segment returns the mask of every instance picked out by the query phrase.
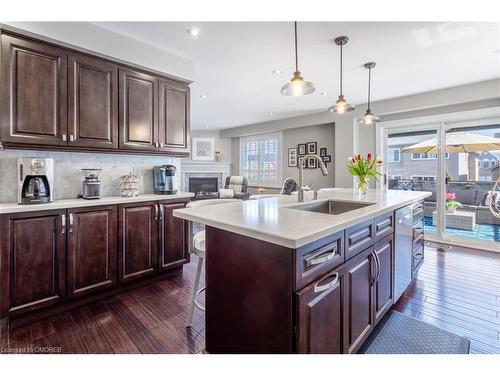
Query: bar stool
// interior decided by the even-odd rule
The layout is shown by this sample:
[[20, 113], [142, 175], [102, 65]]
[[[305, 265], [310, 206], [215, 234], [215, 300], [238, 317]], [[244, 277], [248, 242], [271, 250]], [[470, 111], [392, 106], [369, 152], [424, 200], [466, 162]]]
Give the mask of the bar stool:
[[[204, 264], [204, 260], [206, 253], [206, 234], [205, 230], [199, 232], [192, 236], [192, 222], [190, 222], [189, 228], [192, 241], [190, 248], [190, 253], [194, 253], [198, 258], [197, 266], [194, 284], [187, 318], [186, 327], [191, 327], [194, 310], [195, 307], [205, 312], [205, 308], [196, 300], [197, 296], [205, 290], [205, 287], [199, 289], [200, 279]], [[187, 208], [191, 208], [203, 206], [222, 204], [241, 201], [237, 199], [208, 199], [204, 200], [200, 200], [191, 202], [186, 205]]]

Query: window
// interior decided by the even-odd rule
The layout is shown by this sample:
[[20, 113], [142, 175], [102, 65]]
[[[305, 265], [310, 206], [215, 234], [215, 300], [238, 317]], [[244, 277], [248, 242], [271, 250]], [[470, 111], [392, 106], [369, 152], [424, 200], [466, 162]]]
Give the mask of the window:
[[271, 187], [281, 187], [281, 145], [282, 133], [272, 133], [256, 136], [244, 137], [240, 138], [240, 175], [247, 177], [249, 185]]
[[[414, 160], [436, 160], [437, 158], [437, 154], [433, 154], [431, 153], [427, 154], [423, 153], [412, 153], [411, 159]], [[449, 159], [449, 153], [446, 153], [445, 155], [446, 159]]]
[[492, 168], [496, 167], [497, 163], [497, 161], [496, 160], [492, 160], [491, 162], [491, 166]]
[[411, 180], [412, 179], [415, 181], [425, 181], [429, 182], [432, 181], [436, 181], [436, 177], [434, 176], [411, 176]]
[[398, 148], [389, 148], [388, 151], [388, 162], [400, 162], [400, 149]]
[[487, 159], [483, 160], [482, 161], [482, 168], [485, 169], [489, 169], [490, 167], [490, 161]]

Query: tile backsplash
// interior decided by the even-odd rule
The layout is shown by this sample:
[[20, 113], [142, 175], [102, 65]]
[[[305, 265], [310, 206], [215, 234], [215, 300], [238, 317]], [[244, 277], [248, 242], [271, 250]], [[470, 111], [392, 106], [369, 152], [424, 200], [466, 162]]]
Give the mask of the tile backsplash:
[[177, 167], [177, 171], [174, 180], [174, 187], [179, 190], [180, 185], [181, 165], [179, 158], [156, 156], [145, 156], [89, 153], [30, 151], [6, 150], [0, 152], [0, 203], [16, 202], [17, 196], [17, 159], [21, 157], [31, 157], [50, 158], [54, 159], [54, 188], [55, 199], [75, 198], [81, 191], [83, 176], [81, 168], [98, 168], [103, 169], [99, 177], [101, 181], [101, 196], [114, 196], [119, 195], [119, 177], [131, 172], [139, 177], [141, 194], [153, 193], [153, 180], [152, 169], [154, 165], [171, 164]]

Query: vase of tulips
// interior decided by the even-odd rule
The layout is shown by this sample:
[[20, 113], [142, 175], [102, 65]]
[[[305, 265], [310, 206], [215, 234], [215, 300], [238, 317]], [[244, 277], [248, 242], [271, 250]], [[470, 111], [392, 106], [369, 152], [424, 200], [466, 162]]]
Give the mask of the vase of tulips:
[[348, 163], [347, 168], [351, 175], [355, 176], [357, 180], [356, 188], [361, 196], [365, 196], [368, 192], [370, 179], [373, 177], [377, 182], [380, 174], [379, 169], [383, 163], [381, 159], [377, 156], [373, 157], [369, 152], [365, 159], [358, 154], [350, 157]]

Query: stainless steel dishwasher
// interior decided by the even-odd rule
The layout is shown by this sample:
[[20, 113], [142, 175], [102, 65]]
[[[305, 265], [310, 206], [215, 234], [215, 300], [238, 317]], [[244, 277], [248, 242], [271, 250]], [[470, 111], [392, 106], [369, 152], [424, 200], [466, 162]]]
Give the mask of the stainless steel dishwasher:
[[406, 289], [410, 284], [412, 280], [412, 258], [413, 236], [413, 204], [400, 209], [396, 210], [395, 217], [395, 268], [394, 272], [395, 276], [394, 285], [394, 303], [398, 300]]

